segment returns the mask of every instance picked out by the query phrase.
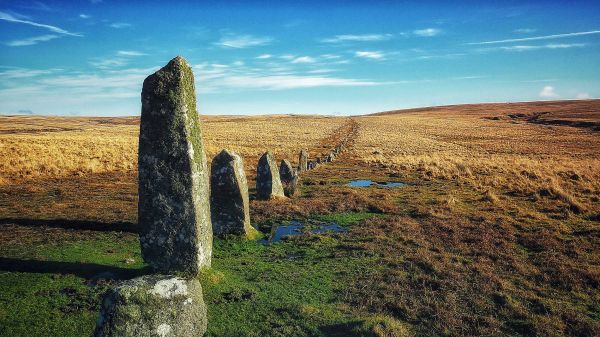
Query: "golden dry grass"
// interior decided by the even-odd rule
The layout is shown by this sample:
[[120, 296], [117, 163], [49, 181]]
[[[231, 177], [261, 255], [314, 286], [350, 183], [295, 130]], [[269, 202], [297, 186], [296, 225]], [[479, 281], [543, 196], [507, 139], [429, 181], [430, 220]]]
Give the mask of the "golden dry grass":
[[[426, 179], [434, 178], [467, 182], [485, 194], [488, 199], [498, 202], [498, 197], [492, 197], [494, 189], [503, 194], [537, 198], [548, 196], [559, 198], [575, 212], [581, 212], [593, 208], [598, 211], [598, 198], [600, 194], [600, 133], [589, 128], [543, 125], [509, 117], [508, 114], [532, 114], [541, 107], [524, 105], [511, 106], [503, 105], [471, 105], [473, 106], [424, 109], [359, 118], [361, 129], [354, 153], [366, 163], [375, 163], [400, 171], [417, 171]], [[600, 104], [597, 100], [592, 102], [569, 103], [566, 108], [589, 111], [586, 117], [591, 120], [600, 116]], [[564, 119], [569, 114], [554, 107], [553, 113]], [[551, 109], [542, 106], [543, 111]]]
[[[134, 174], [137, 170], [137, 152], [139, 128], [139, 118], [78, 118], [56, 117], [5, 117], [0, 117], [0, 164], [0, 184], [7, 184], [33, 178], [78, 176], [95, 173], [113, 173]], [[204, 117], [203, 130], [207, 156], [211, 158], [224, 147], [240, 153], [246, 159], [246, 170], [250, 173], [254, 168], [259, 157], [265, 150], [271, 150], [277, 158], [289, 158], [295, 162], [299, 148], [308, 148], [316, 151], [322, 147], [321, 140], [345, 122], [344, 118], [285, 116], [274, 117]]]

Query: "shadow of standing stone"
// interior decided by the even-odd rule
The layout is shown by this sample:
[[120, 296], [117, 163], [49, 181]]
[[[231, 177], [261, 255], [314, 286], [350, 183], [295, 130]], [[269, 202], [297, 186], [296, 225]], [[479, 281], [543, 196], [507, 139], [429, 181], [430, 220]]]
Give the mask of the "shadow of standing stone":
[[285, 197], [282, 185], [280, 179], [279, 171], [273, 157], [269, 152], [265, 152], [259, 160], [257, 167], [256, 188], [257, 199], [266, 200], [279, 197]]
[[145, 79], [142, 92], [142, 107], [139, 142], [139, 197], [138, 214], [140, 230], [140, 240], [143, 258], [154, 271], [165, 273], [182, 272], [193, 276], [198, 274], [201, 268], [210, 266], [212, 251], [212, 228], [210, 220], [209, 189], [209, 178], [198, 114], [196, 108], [194, 78], [191, 68], [183, 58], [178, 56], [161, 69]]
[[247, 181], [244, 170], [242, 158], [234, 152], [223, 149], [213, 160], [211, 166], [211, 216], [214, 235], [221, 237], [229, 235], [243, 235], [250, 238], [256, 236], [257, 232], [250, 224], [248, 188]]
[[203, 294], [200, 282], [194, 278], [188, 280], [172, 276], [158, 275], [148, 275], [123, 282], [105, 295], [93, 337], [142, 337], [146, 336], [175, 337], [203, 336], [207, 329], [207, 309], [203, 299]]

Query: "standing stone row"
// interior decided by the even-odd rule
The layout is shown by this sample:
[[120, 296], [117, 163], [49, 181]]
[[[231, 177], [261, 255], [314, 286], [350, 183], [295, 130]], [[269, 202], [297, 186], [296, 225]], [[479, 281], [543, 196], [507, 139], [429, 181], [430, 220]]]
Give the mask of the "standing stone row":
[[[202, 336], [207, 330], [207, 313], [201, 286], [197, 279], [201, 269], [211, 265], [212, 247], [212, 230], [209, 197], [209, 178], [196, 103], [193, 72], [183, 57], [176, 57], [160, 70], [145, 79], [142, 91], [142, 106], [140, 127], [138, 168], [139, 182], [138, 221], [140, 227], [140, 243], [144, 260], [156, 274], [135, 278], [124, 282], [107, 293], [103, 300], [94, 335], [100, 337], [169, 336], [173, 337]], [[174, 273], [182, 275], [177, 278]]]
[[255, 229], [250, 224], [248, 187], [242, 159], [239, 155], [231, 151], [223, 150], [212, 160], [211, 173], [211, 208], [213, 231], [215, 235], [222, 237], [230, 235], [253, 237], [257, 234]]
[[345, 150], [350, 142], [355, 138], [358, 131], [358, 124], [353, 120], [349, 131], [340, 141], [335, 147], [325, 154], [318, 156], [312, 160], [308, 160], [308, 154], [305, 149], [301, 149], [299, 156], [298, 174], [299, 173], [317, 168], [320, 164], [329, 163], [335, 161], [337, 157]]

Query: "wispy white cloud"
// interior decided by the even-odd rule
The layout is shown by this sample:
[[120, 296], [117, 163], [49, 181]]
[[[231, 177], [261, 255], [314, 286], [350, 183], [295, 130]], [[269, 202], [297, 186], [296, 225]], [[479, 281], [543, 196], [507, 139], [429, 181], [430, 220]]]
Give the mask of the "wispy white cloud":
[[383, 52], [379, 51], [356, 51], [355, 54], [356, 57], [371, 59], [378, 60], [382, 60], [385, 58], [385, 54]]
[[422, 29], [414, 30], [413, 33], [414, 35], [422, 37], [431, 37], [439, 35], [442, 31], [440, 29], [434, 28], [424, 28], [426, 29]]
[[334, 59], [338, 59], [342, 57], [340, 55], [330, 54], [323, 54], [319, 56], [322, 58], [328, 60]]
[[43, 28], [55, 33], [57, 33], [72, 36], [83, 36], [78, 33], [73, 33], [58, 27], [50, 25], [38, 23], [33, 21], [20, 19], [14, 16], [9, 13], [0, 11], [0, 20], [6, 21], [8, 22], [24, 24], [37, 27]]
[[292, 54], [282, 54], [284, 55], [280, 55], [279, 58], [286, 60], [292, 60], [297, 57], [296, 56]]
[[27, 78], [34, 77], [51, 74], [59, 70], [60, 69], [49, 69], [43, 70], [35, 69], [31, 69], [16, 67], [14, 68], [5, 68], [6, 70], [0, 71], [0, 78], [7, 79], [12, 79]]
[[550, 35], [531, 37], [500, 40], [496, 40], [479, 42], [475, 42], [467, 43], [467, 45], [480, 45], [497, 44], [517, 42], [531, 41], [542, 40], [555, 39], [589, 35], [600, 34], [600, 30], [595, 30], [591, 31], [579, 32], [560, 34]]
[[328, 43], [356, 42], [361, 42], [382, 41], [392, 39], [393, 35], [391, 34], [364, 34], [354, 35], [350, 34], [348, 35], [337, 35], [331, 38], [322, 39], [321, 42]]
[[81, 13], [80, 15], [79, 13], [79, 18], [83, 19], [87, 19], [91, 18], [91, 16], [87, 14]]
[[272, 58], [272, 55], [270, 54], [263, 54], [256, 57], [258, 59], [268, 59]]
[[36, 10], [40, 11], [51, 12], [56, 10], [44, 3], [39, 1], [34, 1], [29, 3], [26, 5], [20, 7], [22, 8]]
[[48, 35], [44, 35], [33, 37], [17, 40], [10, 41], [4, 44], [8, 45], [7, 46], [15, 47], [28, 46], [37, 44], [40, 42], [44, 42], [59, 38], [60, 36], [52, 34], [46, 34]]
[[124, 66], [128, 64], [128, 62], [126, 59], [122, 58], [109, 57], [109, 58], [94, 59], [94, 60], [89, 61], [89, 64], [97, 68], [106, 70], [107, 69]]
[[558, 97], [554, 87], [552, 86], [544, 86], [540, 92], [539, 95], [541, 98], [554, 98]]
[[520, 29], [515, 29], [514, 32], [517, 33], [525, 34], [532, 33], [538, 30], [530, 28], [518, 28]]
[[132, 27], [132, 24], [123, 22], [114, 22], [109, 25], [109, 27], [117, 29], [120, 29]]
[[269, 37], [258, 37], [250, 35], [231, 35], [231, 34], [221, 38], [218, 42], [215, 42], [216, 45], [226, 48], [236, 48], [238, 49], [251, 47], [267, 45], [271, 43], [273, 39]]
[[142, 56], [147, 55], [146, 53], [135, 51], [121, 50], [117, 52], [117, 55], [124, 56]]
[[580, 99], [584, 100], [586, 99], [590, 99], [591, 97], [589, 93], [579, 93], [576, 95], [576, 99]]
[[329, 69], [314, 69], [304, 72], [297, 72], [290, 68], [278, 66], [275, 64], [262, 68], [256, 68], [244, 66], [237, 66], [233, 63], [228, 65], [218, 65], [206, 63], [195, 65], [197, 81], [203, 84], [198, 87], [200, 92], [207, 93], [222, 92], [226, 90], [285, 90], [302, 88], [321, 87], [344, 86], [368, 86], [385, 85], [390, 83], [360, 79], [337, 77], [326, 75], [334, 70]]
[[301, 56], [303, 57], [298, 57], [292, 60], [291, 63], [297, 64], [300, 63], [315, 63], [316, 61], [313, 57], [307, 56]]
[[579, 48], [584, 47], [587, 45], [579, 42], [575, 44], [557, 44], [535, 45], [523, 45], [503, 46], [495, 49], [507, 51], [515, 51], [519, 52], [526, 51], [530, 51], [544, 49], [560, 49]]
[[440, 59], [450, 59], [455, 58], [466, 55], [465, 53], [450, 53], [446, 54], [440, 54], [422, 55], [417, 57], [418, 60]]

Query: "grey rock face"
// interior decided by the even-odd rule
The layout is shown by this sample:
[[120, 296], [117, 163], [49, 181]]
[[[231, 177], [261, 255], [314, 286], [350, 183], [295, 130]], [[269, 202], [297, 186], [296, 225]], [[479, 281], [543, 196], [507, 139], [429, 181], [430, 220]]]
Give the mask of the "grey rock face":
[[303, 148], [300, 152], [299, 157], [299, 161], [298, 172], [302, 172], [307, 170], [308, 168], [307, 161], [308, 163], [308, 154], [306, 150], [304, 149]]
[[294, 170], [290, 162], [285, 159], [281, 161], [279, 169], [280, 179], [283, 186], [285, 196], [291, 197], [296, 193], [297, 189], [298, 179], [298, 175]]
[[250, 223], [248, 190], [247, 181], [244, 170], [242, 158], [235, 153], [224, 149], [213, 159], [211, 167], [211, 215], [214, 235], [221, 236], [230, 235], [228, 234], [252, 236], [255, 232]]
[[207, 309], [203, 300], [202, 286], [196, 278], [188, 280], [172, 276], [156, 275], [149, 275], [125, 281], [107, 293], [103, 300], [94, 335], [96, 337], [176, 337], [203, 336], [207, 328]]
[[257, 168], [256, 187], [257, 198], [265, 200], [277, 197], [285, 197], [282, 185], [280, 180], [279, 171], [272, 155], [267, 151], [259, 160]]
[[139, 191], [138, 220], [140, 227], [140, 240], [143, 258], [155, 271], [166, 273], [182, 272], [194, 275], [198, 274], [201, 268], [210, 266], [212, 251], [212, 228], [210, 220], [209, 189], [209, 178], [195, 96], [194, 79], [191, 69], [183, 58], [177, 56], [163, 68], [145, 79], [142, 92], [142, 106], [139, 143]]

